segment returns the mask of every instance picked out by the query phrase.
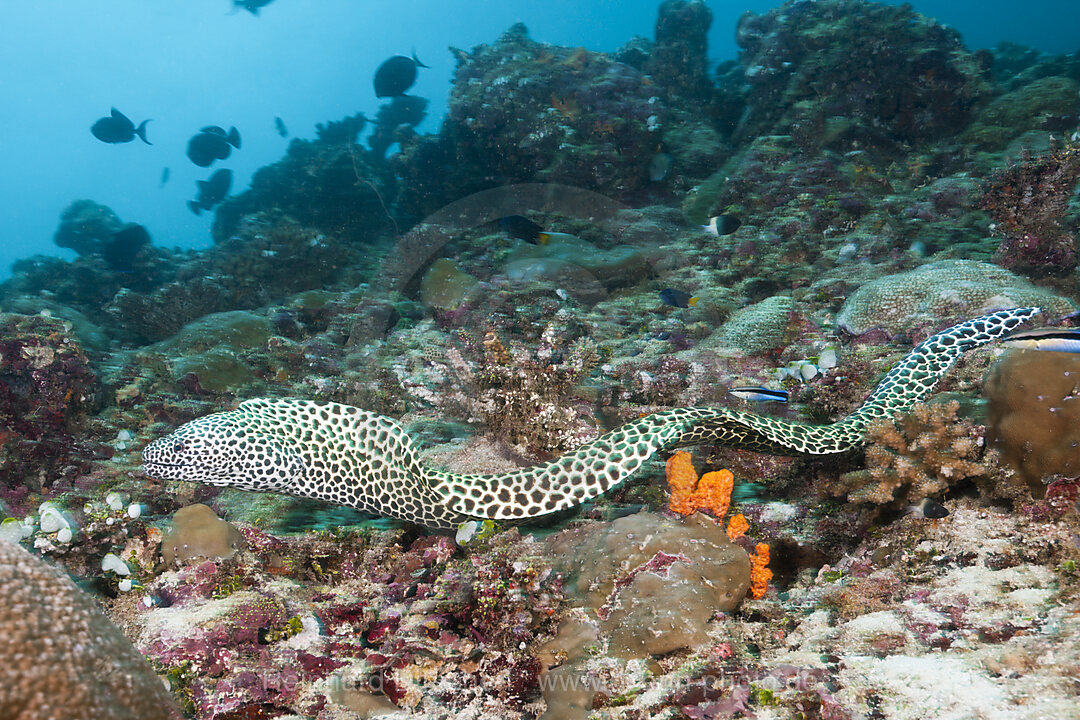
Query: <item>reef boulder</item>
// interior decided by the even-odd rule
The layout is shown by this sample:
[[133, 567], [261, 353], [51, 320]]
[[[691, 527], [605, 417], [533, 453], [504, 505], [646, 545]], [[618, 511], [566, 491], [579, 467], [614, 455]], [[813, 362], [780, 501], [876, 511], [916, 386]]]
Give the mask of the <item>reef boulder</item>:
[[[424, 143], [431, 147], [417, 148], [405, 170], [411, 174], [421, 171], [429, 184], [433, 172], [443, 173], [444, 193], [478, 190], [495, 183], [554, 182], [589, 188], [614, 197], [641, 188], [649, 182], [648, 162], [658, 143], [667, 112], [659, 89], [650, 85], [642, 71], [604, 54], [584, 49], [561, 47], [533, 41], [520, 23], [503, 34], [496, 43], [458, 52], [458, 65], [440, 138]], [[431, 167], [436, 162], [446, 168]]]
[[839, 118], [845, 120], [845, 132], [833, 139], [841, 145], [893, 147], [895, 143], [930, 140], [962, 130], [976, 105], [990, 90], [974, 55], [965, 49], [958, 32], [915, 12], [910, 5], [890, 5], [851, 0], [820, 0], [816, 3], [794, 0], [763, 14], [746, 13], [738, 23], [736, 40], [741, 49], [742, 80], [748, 85], [747, 113], [737, 132], [743, 138], [772, 134], [795, 134], [799, 127], [823, 127]]
[[706, 642], [709, 623], [716, 611], [729, 612], [739, 604], [750, 586], [750, 563], [747, 553], [729, 539], [723, 527], [701, 513], [678, 519], [643, 512], [606, 524], [572, 528], [551, 540], [555, 567], [567, 575], [565, 587], [569, 595], [579, 597], [598, 617], [601, 631], [609, 640], [608, 654], [619, 657], [638, 658], [660, 655]]
[[989, 401], [990, 438], [1005, 458], [1018, 472], [1037, 498], [1041, 498], [1045, 492], [1044, 478], [1058, 474], [1074, 477], [1080, 473], [1080, 404], [1075, 397], [1080, 368], [1080, 357], [1070, 353], [1035, 351], [1007, 352], [991, 369], [985, 384], [985, 393]]

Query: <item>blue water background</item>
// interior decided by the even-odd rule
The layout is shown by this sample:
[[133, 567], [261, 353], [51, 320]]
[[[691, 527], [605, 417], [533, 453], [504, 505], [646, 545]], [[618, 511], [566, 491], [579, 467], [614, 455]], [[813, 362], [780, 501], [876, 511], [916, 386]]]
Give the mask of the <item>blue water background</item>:
[[[38, 0], [5, 3], [0, 30], [0, 140], [2, 151], [0, 185], [0, 279], [8, 276], [13, 260], [36, 253], [65, 255], [51, 243], [60, 212], [74, 199], [88, 198], [112, 207], [123, 220], [144, 223], [159, 246], [207, 247], [212, 214], [194, 217], [184, 203], [195, 195], [195, 182], [214, 170], [197, 168], [184, 156], [188, 137], [205, 124], [239, 127], [244, 147], [222, 164], [235, 172], [234, 193], [243, 190], [255, 170], [281, 157], [290, 141], [277, 135], [273, 118], [281, 115], [292, 136], [313, 137], [315, 124], [364, 110], [371, 117], [379, 106], [370, 84], [374, 70], [385, 57], [414, 50], [431, 69], [422, 71], [412, 93], [431, 99], [429, 118], [419, 130], [434, 133], [445, 108], [454, 61], [446, 49], [493, 42], [511, 23], [524, 22], [536, 40], [603, 51], [615, 50], [636, 34], [652, 38], [658, 0], [506, 0], [369, 2], [362, 0], [277, 0], [254, 16], [244, 11], [230, 13], [230, 0]], [[1006, 39], [1052, 53], [1071, 53], [1080, 49], [1080, 3], [1063, 0], [1004, 1], [938, 0], [912, 3], [916, 9], [960, 30], [970, 48], [988, 47]], [[714, 2], [709, 54], [713, 62], [735, 57], [734, 27], [743, 11], [764, 12], [777, 2]], [[153, 144], [105, 145], [91, 136], [89, 126], [114, 105], [136, 122], [153, 117], [147, 133]], [[164, 166], [172, 170], [167, 186], [158, 188]]]

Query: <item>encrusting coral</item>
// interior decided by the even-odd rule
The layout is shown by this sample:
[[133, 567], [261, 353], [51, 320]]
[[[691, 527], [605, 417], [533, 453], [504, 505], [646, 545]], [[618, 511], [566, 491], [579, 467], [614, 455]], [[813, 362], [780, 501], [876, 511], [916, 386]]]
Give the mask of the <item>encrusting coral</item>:
[[0, 659], [0, 717], [9, 720], [97, 720], [104, 717], [116, 720], [177, 720], [180, 716], [159, 678], [126, 638], [68, 578], [19, 547], [0, 538]]
[[1080, 402], [1076, 398], [1080, 384], [1080, 358], [1071, 353], [1035, 351], [1007, 352], [992, 368], [983, 389], [989, 401], [989, 421], [991, 439], [1007, 461], [1013, 465], [1036, 497], [1042, 497], [1045, 491], [1044, 477], [1058, 474], [1074, 476], [1080, 471]]
[[179, 509], [174, 513], [172, 526], [162, 539], [161, 553], [166, 565], [171, 566], [175, 562], [184, 564], [196, 559], [215, 561], [233, 556], [239, 547], [243, 546], [243, 538], [240, 532], [232, 525], [219, 517], [211, 508], [204, 504], [196, 503]]

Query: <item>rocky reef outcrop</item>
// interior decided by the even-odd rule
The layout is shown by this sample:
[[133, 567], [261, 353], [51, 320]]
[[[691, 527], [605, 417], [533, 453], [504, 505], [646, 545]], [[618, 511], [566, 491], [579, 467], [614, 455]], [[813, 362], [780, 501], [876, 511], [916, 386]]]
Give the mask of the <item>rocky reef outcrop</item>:
[[990, 87], [977, 57], [965, 48], [958, 32], [914, 11], [911, 7], [869, 3], [858, 0], [824, 0], [816, 3], [793, 0], [761, 15], [746, 13], [738, 24], [736, 38], [741, 50], [741, 79], [748, 87], [746, 98], [747, 111], [736, 135], [743, 138], [779, 134], [800, 135], [818, 144], [849, 149], [858, 146], [898, 151], [901, 143], [927, 141], [962, 131], [976, 106], [987, 97]]

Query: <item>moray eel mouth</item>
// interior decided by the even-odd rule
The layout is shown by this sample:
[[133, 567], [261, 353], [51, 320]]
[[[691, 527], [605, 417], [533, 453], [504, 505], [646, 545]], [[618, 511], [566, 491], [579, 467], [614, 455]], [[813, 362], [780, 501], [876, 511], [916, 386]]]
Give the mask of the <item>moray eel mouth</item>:
[[165, 468], [178, 468], [191, 467], [192, 463], [171, 463], [150, 461], [145, 459], [145, 456], [142, 463], [144, 471], [148, 474], [153, 474], [154, 471]]

